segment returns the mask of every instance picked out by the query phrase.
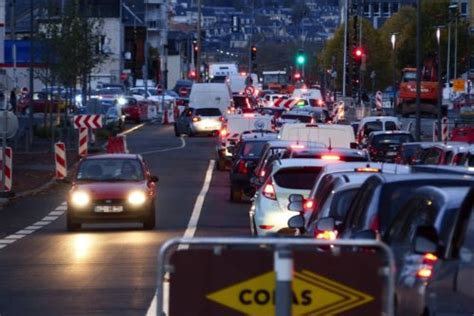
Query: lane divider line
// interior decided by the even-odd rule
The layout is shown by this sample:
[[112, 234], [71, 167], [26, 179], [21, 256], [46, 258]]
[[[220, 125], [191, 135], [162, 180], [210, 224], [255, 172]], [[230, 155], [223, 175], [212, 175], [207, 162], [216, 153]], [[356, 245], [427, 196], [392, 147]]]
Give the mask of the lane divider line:
[[5, 239], [9, 239], [16, 240], [20, 239], [26, 236], [27, 235], [21, 234], [13, 234], [11, 235], [10, 235], [6, 237], [5, 238]]
[[141, 123], [143, 124], [140, 124], [130, 129], [116, 135], [121, 136], [126, 135], [146, 125], [146, 123]]
[[59, 217], [57, 216], [46, 216], [41, 220], [46, 221], [53, 221], [57, 219]]
[[181, 143], [181, 145], [176, 147], [167, 148], [163, 149], [151, 150], [153, 151], [147, 151], [139, 153], [141, 155], [153, 154], [178, 150], [185, 148], [186, 144], [185, 140], [183, 136], [180, 137]]
[[20, 230], [16, 233], [19, 234], [27, 235], [33, 233], [35, 230], [22, 229], [24, 230]]
[[58, 211], [53, 211], [49, 213], [49, 215], [54, 216], [59, 216], [64, 214], [66, 210], [56, 210]]
[[10, 244], [16, 241], [13, 239], [0, 239], [0, 244]]
[[[215, 168], [215, 160], [210, 160], [209, 165], [207, 170], [202, 188], [196, 199], [192, 213], [186, 229], [183, 236], [185, 238], [190, 238], [194, 237], [197, 227], [199, 219], [207, 193], [209, 189], [212, 179], [213, 172]], [[169, 300], [169, 290], [170, 288], [169, 281], [165, 281], [163, 287], [163, 309], [166, 315], [170, 314], [169, 313], [169, 308], [168, 304]], [[155, 293], [147, 311], [146, 316], [157, 315], [157, 297], [159, 294], [156, 290]], [[185, 250], [189, 248], [189, 245], [179, 245], [177, 250]], [[165, 276], [165, 280], [169, 280], [169, 275]]]

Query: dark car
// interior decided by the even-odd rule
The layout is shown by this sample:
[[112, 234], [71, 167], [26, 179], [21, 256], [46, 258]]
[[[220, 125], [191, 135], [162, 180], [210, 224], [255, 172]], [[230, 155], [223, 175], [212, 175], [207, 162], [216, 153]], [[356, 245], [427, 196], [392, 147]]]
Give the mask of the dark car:
[[369, 161], [369, 157], [365, 151], [354, 149], [340, 148], [336, 148], [312, 147], [308, 145], [302, 148], [298, 146], [294, 146], [290, 147], [282, 154], [280, 159], [299, 158], [305, 159], [310, 158], [328, 160], [334, 160], [348, 162], [364, 162]]
[[230, 201], [240, 202], [243, 195], [251, 196], [254, 192], [254, 189], [251, 185], [250, 180], [254, 170], [262, 154], [264, 148], [267, 142], [276, 139], [276, 134], [268, 134], [261, 137], [246, 139], [240, 141], [235, 149], [233, 157], [233, 161], [230, 172], [230, 180], [231, 184], [230, 193]]
[[443, 175], [443, 178], [435, 174], [428, 174], [418, 173], [415, 178], [413, 175], [393, 175], [389, 176], [381, 174], [377, 174], [370, 177], [365, 181], [350, 207], [342, 224], [338, 229], [340, 237], [344, 239], [351, 238], [375, 238], [383, 235], [388, 227], [407, 200], [413, 196], [413, 192], [418, 188], [422, 186], [430, 185], [442, 188], [472, 186], [474, 185], [474, 177], [466, 176]]
[[[46, 113], [50, 112], [55, 113], [59, 111], [63, 111], [66, 107], [65, 99], [64, 101], [59, 94], [53, 94], [46, 92], [33, 92], [33, 101], [32, 105], [33, 113]], [[19, 99], [17, 105], [17, 111], [23, 114], [29, 113], [30, 98], [27, 96]]]
[[397, 155], [394, 162], [398, 164], [413, 165], [420, 164], [423, 158], [426, 154], [429, 149], [434, 146], [435, 143], [427, 142], [407, 142], [409, 143], [404, 143], [399, 147]]
[[[393, 250], [396, 266], [396, 286], [395, 309], [398, 315], [430, 315], [434, 314], [433, 306], [429, 306], [430, 292], [426, 290], [429, 283], [436, 283], [436, 275], [433, 276], [433, 269], [439, 260], [450, 258], [451, 241], [455, 233], [455, 221], [459, 214], [461, 205], [469, 191], [469, 187], [453, 187], [440, 189], [432, 186], [426, 186], [418, 188], [409, 200], [403, 205], [384, 235], [382, 240]], [[430, 226], [437, 236], [440, 251], [436, 253], [417, 253], [413, 246], [418, 227], [425, 227]], [[454, 310], [450, 309], [445, 311], [451, 312]], [[443, 294], [441, 298], [447, 298]], [[451, 284], [455, 283], [453, 279]], [[470, 305], [474, 308], [474, 304]]]
[[126, 222], [142, 222], [145, 229], [153, 229], [155, 225], [155, 190], [158, 177], [152, 176], [141, 156], [132, 154], [106, 154], [95, 156], [89, 156], [80, 162], [67, 198], [67, 229], [71, 231], [79, 229], [83, 223]]
[[371, 158], [371, 160], [375, 161], [388, 162], [394, 162], [397, 156], [400, 146], [404, 143], [413, 142], [414, 140], [413, 136], [409, 132], [401, 131], [381, 131], [377, 132], [373, 132], [369, 135], [367, 143], [367, 149]]
[[471, 189], [461, 206], [453, 224], [448, 223], [449, 234], [447, 241], [443, 235], [443, 231], [438, 231], [437, 222], [432, 226], [419, 226], [415, 234], [413, 245], [416, 252], [422, 254], [426, 259], [427, 254], [432, 254], [431, 258], [436, 260], [431, 260], [432, 269], [426, 268], [424, 275], [431, 278], [426, 290], [426, 303], [425, 314], [430, 315], [474, 315], [473, 289], [474, 271], [474, 262], [473, 258], [474, 246], [474, 189]]
[[234, 103], [233, 104], [234, 111], [236, 111], [242, 113], [252, 113], [257, 106], [257, 101], [252, 97], [241, 95], [234, 95], [233, 98]]

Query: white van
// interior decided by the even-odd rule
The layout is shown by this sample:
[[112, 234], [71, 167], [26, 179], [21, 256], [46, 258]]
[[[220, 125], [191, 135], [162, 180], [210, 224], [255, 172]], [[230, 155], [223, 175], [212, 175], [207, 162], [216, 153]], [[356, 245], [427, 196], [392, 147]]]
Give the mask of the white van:
[[392, 116], [371, 116], [365, 117], [360, 121], [358, 128], [357, 135], [357, 140], [360, 145], [365, 145], [365, 144], [370, 133], [376, 131], [392, 131], [401, 130], [401, 123], [398, 117]]
[[216, 150], [218, 163], [217, 166], [218, 170], [224, 170], [231, 160], [232, 153], [228, 148], [235, 146], [244, 132], [249, 131], [268, 131], [273, 130], [272, 122], [273, 116], [262, 115], [254, 113], [246, 113], [244, 114], [231, 114], [227, 116], [217, 139]]
[[227, 113], [228, 108], [232, 106], [232, 94], [228, 85], [224, 83], [196, 83], [192, 85], [189, 101], [189, 107], [197, 109], [198, 108], [218, 108], [223, 113]]
[[352, 127], [349, 125], [327, 124], [313, 124], [298, 123], [294, 124], [286, 124], [281, 127], [279, 134], [279, 140], [296, 141], [310, 141], [324, 144], [327, 146], [345, 148], [356, 148], [357, 144], [355, 143], [355, 139]]
[[[236, 94], [240, 93], [244, 93], [246, 86], [246, 82], [248, 75], [245, 75], [240, 74], [236, 75], [231, 75], [228, 77], [229, 83], [232, 93]], [[252, 85], [256, 90], [256, 84], [258, 83], [258, 79], [257, 75], [252, 73], [250, 76], [253, 82]]]
[[293, 91], [292, 98], [295, 99], [304, 99], [308, 100], [309, 104], [316, 107], [321, 107], [325, 105], [324, 99], [321, 93], [321, 90], [317, 89], [296, 89]]

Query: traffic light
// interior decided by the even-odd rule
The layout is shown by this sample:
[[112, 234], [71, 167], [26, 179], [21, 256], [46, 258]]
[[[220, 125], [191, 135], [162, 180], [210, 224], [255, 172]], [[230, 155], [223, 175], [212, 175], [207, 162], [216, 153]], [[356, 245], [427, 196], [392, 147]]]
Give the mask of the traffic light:
[[192, 71], [189, 71], [188, 75], [189, 79], [196, 79], [196, 71], [194, 70], [190, 70]]
[[300, 49], [297, 54], [296, 59], [296, 63], [299, 65], [304, 65], [306, 62], [306, 57], [303, 50], [301, 49]]
[[294, 80], [297, 81], [301, 79], [301, 74], [299, 72], [295, 72], [293, 76]]
[[257, 49], [255, 45], [252, 45], [251, 48], [251, 59], [252, 61], [256, 61], [257, 57]]
[[198, 54], [199, 52], [199, 48], [196, 40], [194, 40], [192, 45], [193, 55], [193, 59], [196, 64], [197, 61]]
[[353, 57], [355, 62], [359, 65], [360, 65], [364, 56], [365, 55], [363, 50], [362, 47], [356, 47], [353, 52]]

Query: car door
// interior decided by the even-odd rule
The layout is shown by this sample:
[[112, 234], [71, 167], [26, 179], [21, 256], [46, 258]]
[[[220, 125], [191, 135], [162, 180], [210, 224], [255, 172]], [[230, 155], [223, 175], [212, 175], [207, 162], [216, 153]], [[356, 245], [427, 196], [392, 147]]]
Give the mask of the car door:
[[428, 292], [429, 299], [428, 303], [430, 311], [437, 313], [443, 313], [461, 315], [474, 315], [474, 293], [473, 289], [474, 279], [474, 262], [473, 258], [474, 246], [474, 190], [469, 193], [466, 201], [461, 209], [456, 227], [454, 228], [450, 251], [447, 252], [447, 257], [439, 262], [435, 269], [433, 282], [429, 285]]

